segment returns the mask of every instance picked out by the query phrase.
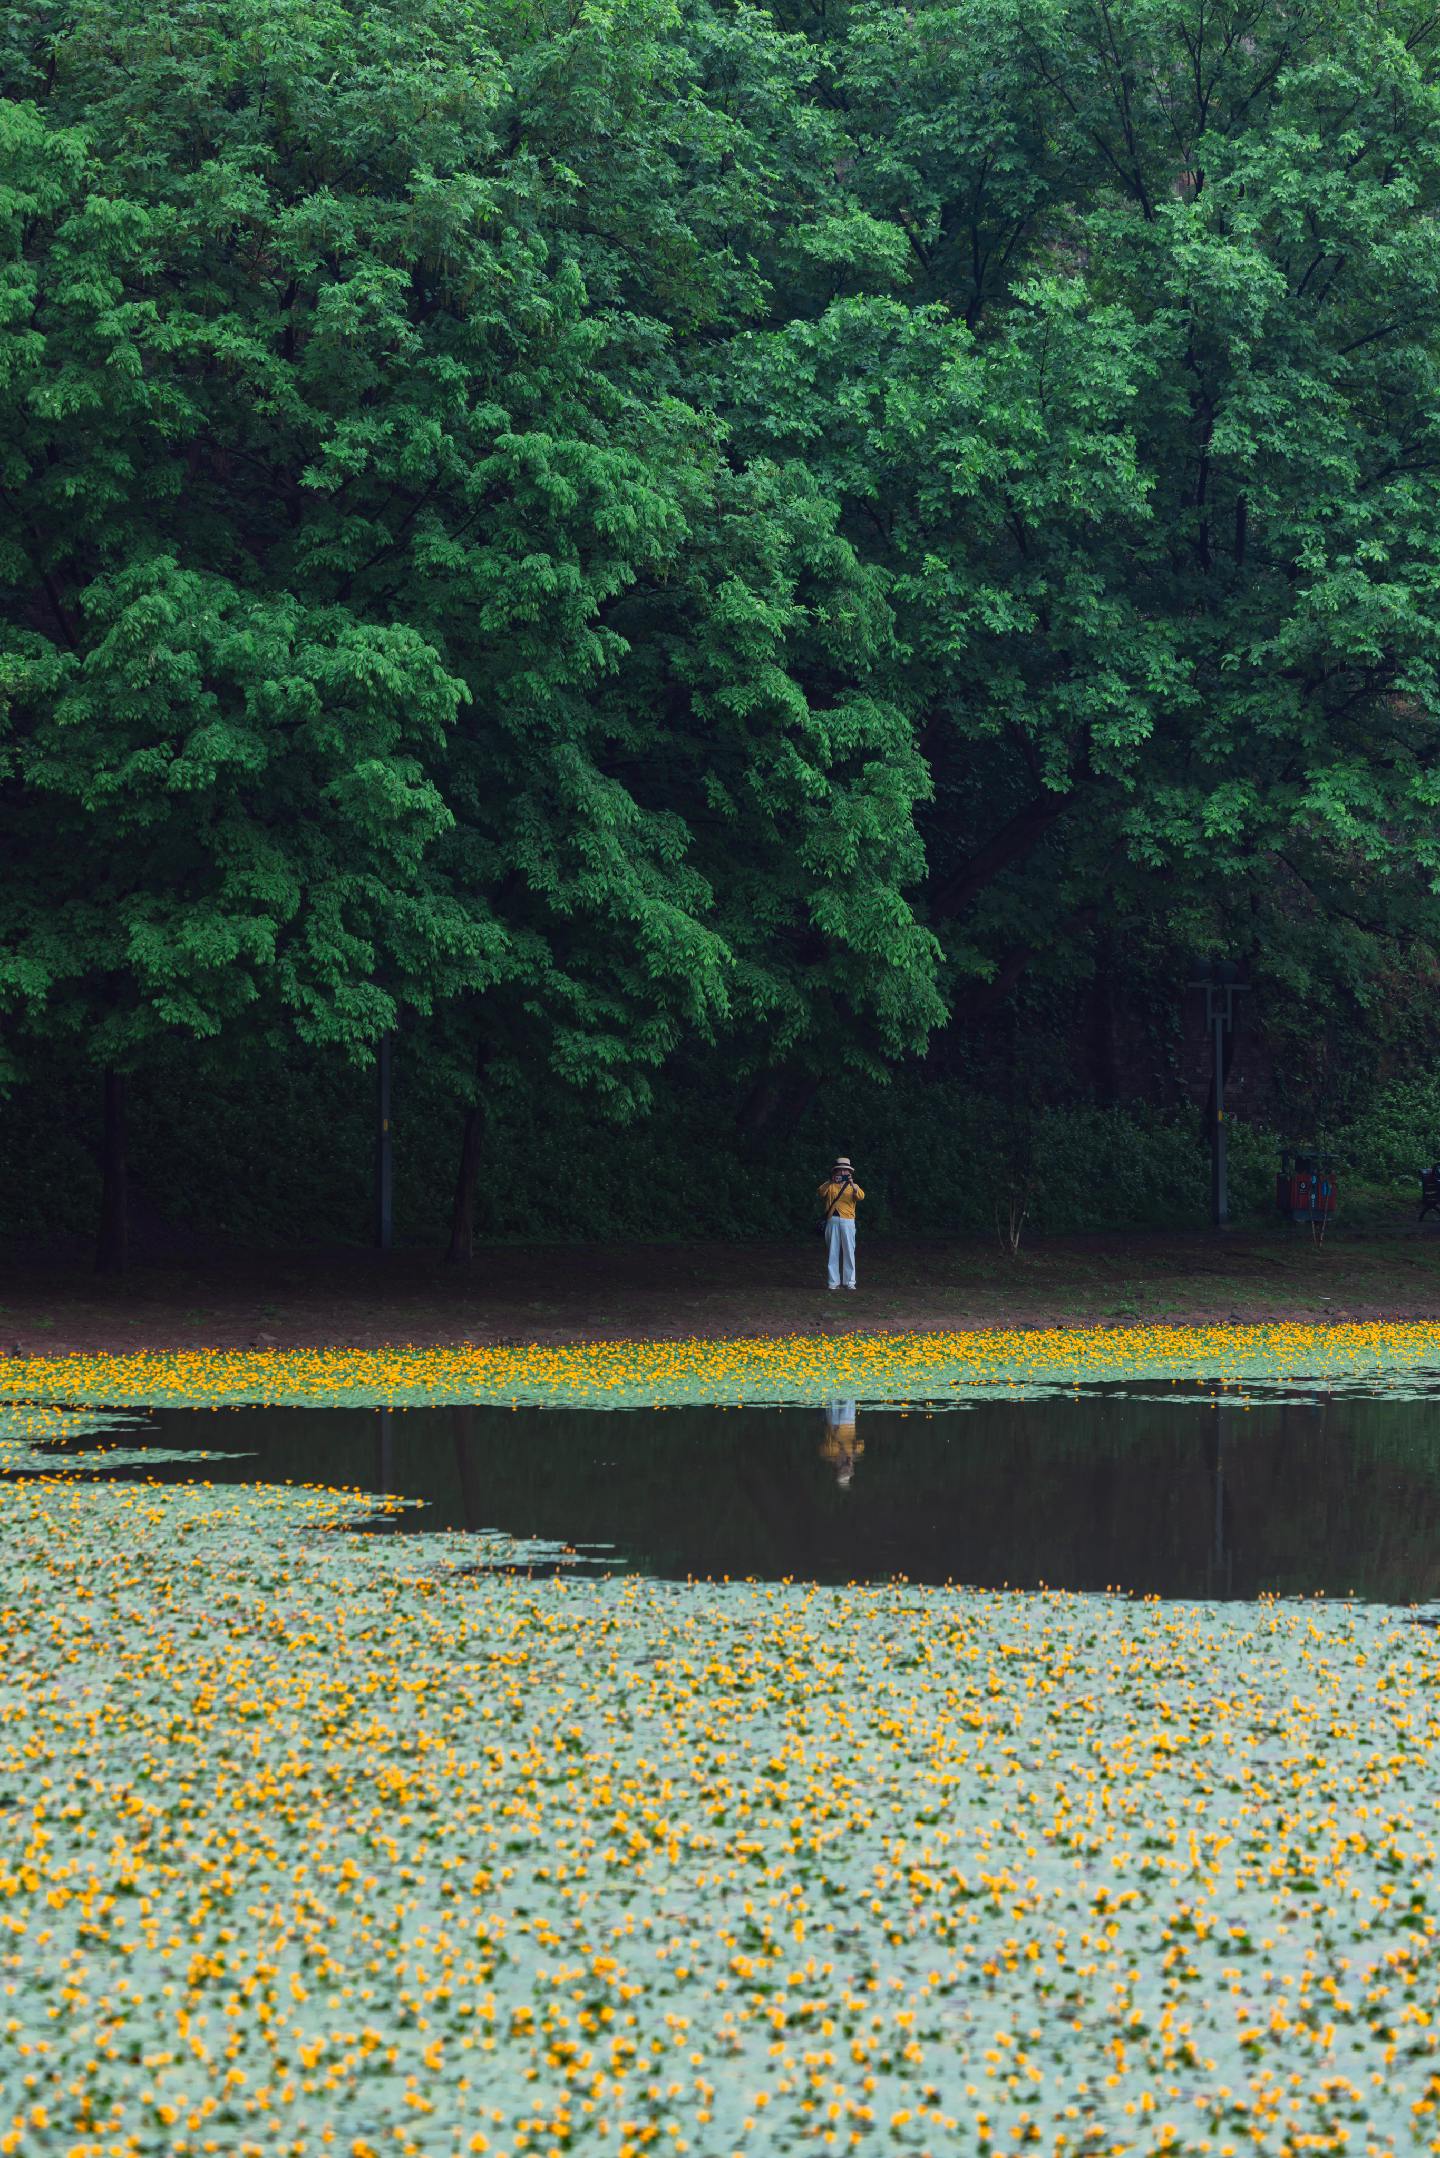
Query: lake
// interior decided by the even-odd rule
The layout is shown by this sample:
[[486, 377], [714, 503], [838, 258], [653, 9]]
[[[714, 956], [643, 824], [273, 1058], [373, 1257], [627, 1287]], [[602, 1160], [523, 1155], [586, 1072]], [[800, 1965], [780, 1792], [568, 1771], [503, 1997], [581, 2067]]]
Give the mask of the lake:
[[121, 1435], [125, 1449], [214, 1450], [212, 1461], [143, 1460], [108, 1473], [223, 1482], [308, 1482], [402, 1495], [422, 1503], [381, 1525], [391, 1530], [486, 1530], [573, 1548], [576, 1567], [632, 1570], [662, 1577], [721, 1576], [846, 1582], [904, 1577], [918, 1582], [1123, 1591], [1185, 1600], [1311, 1594], [1403, 1603], [1440, 1598], [1440, 1403], [1333, 1396], [1227, 1399], [1200, 1385], [1142, 1392], [1094, 1386], [1074, 1398], [996, 1401], [971, 1407], [855, 1404], [610, 1411], [489, 1407], [157, 1409]]

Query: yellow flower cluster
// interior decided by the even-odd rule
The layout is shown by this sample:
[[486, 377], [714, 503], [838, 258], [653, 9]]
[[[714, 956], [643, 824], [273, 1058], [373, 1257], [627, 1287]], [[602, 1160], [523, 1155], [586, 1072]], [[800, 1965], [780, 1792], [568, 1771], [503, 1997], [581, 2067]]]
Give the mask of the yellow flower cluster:
[[250, 1402], [414, 1405], [459, 1402], [568, 1404], [601, 1407], [657, 1403], [813, 1400], [833, 1391], [861, 1399], [1063, 1389], [1099, 1380], [1186, 1377], [1282, 1382], [1294, 1378], [1335, 1382], [1412, 1371], [1440, 1363], [1440, 1328], [1427, 1322], [988, 1330], [542, 1344], [91, 1353], [12, 1358], [0, 1363], [0, 1400], [152, 1405]]
[[348, 1502], [315, 1490], [64, 1481], [0, 1482], [0, 1601], [8, 1633], [0, 1711], [0, 2153], [6, 2158], [530, 2158], [883, 2150], [1028, 2154], [1440, 2149], [1440, 1937], [1434, 1796], [1440, 1763], [1440, 1661], [1433, 1636], [1394, 1613], [1310, 1604], [1211, 1607], [942, 1590], [521, 1579], [457, 1572], [453, 1540], [337, 1536]]

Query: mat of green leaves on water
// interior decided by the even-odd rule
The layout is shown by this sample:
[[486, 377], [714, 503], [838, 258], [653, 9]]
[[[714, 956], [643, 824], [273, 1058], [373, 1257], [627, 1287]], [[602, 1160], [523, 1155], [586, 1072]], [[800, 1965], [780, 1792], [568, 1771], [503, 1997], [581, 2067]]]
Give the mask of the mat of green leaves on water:
[[1410, 1399], [1440, 1385], [1440, 1329], [1427, 1321], [1002, 1329], [923, 1333], [847, 1332], [772, 1337], [290, 1349], [81, 1352], [0, 1360], [0, 1402], [124, 1406], [272, 1404], [399, 1407], [460, 1404], [622, 1407], [810, 1401], [833, 1393], [872, 1403], [899, 1399], [962, 1402], [1008, 1394], [1039, 1399], [1093, 1384], [1176, 1384], [1198, 1380], [1222, 1388], [1314, 1386]]
[[1305, 1602], [1214, 1606], [1044, 1595], [507, 1573], [540, 1555], [504, 1538], [350, 1536], [350, 1523], [404, 1503], [295, 1487], [105, 1482], [100, 1452], [81, 1475], [11, 1424], [0, 1491], [0, 1592], [9, 1638], [0, 1686], [0, 2150], [43, 2158], [196, 2153], [726, 2152], [849, 2146], [941, 2151], [1426, 2149], [1438, 2133], [1436, 1793], [1440, 1665], [1435, 1633], [1393, 1610]]

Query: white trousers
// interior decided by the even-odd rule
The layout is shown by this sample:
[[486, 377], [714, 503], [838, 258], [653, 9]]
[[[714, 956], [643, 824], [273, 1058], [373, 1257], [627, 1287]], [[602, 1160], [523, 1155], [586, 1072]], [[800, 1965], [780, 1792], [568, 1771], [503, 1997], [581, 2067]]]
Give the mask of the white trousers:
[[843, 1219], [833, 1213], [826, 1223], [826, 1247], [829, 1287], [833, 1289], [843, 1285], [850, 1288], [855, 1287], [855, 1244], [856, 1224], [853, 1219]]

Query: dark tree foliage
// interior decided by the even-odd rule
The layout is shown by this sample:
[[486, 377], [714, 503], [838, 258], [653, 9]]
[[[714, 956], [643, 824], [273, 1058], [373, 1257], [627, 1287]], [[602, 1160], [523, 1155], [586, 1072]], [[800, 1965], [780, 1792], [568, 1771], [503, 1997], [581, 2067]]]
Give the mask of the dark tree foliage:
[[1419, 7], [1026, 4], [859, 6], [793, 15], [816, 49], [865, 252], [875, 222], [902, 238], [906, 258], [884, 294], [854, 275], [733, 349], [746, 442], [798, 449], [843, 507], [843, 527], [884, 580], [904, 658], [900, 696], [930, 766], [928, 914], [947, 945], [950, 1004], [963, 1018], [1029, 969], [1089, 964], [1099, 929], [1133, 948], [1160, 928], [1178, 944], [1220, 941], [1296, 987], [1375, 971], [1375, 938], [1432, 936], [1437, 855], [1437, 522], [1440, 120], [1434, 19]]
[[970, 0], [964, 4], [504, 6], [497, 1], [17, 0], [0, 33], [0, 1079], [59, 1056], [106, 1073], [107, 1258], [123, 1252], [124, 1081], [179, 1036], [367, 1058], [387, 1030], [449, 1085], [459, 1157], [451, 1251], [466, 1254], [493, 1090], [583, 1088], [627, 1116], [678, 1052], [718, 1058], [755, 1122], [842, 1072], [882, 1075], [948, 1022], [966, 1028], [1028, 981], [1170, 967], [1177, 952], [1225, 948], [1277, 984], [1365, 1005], [1397, 955], [1430, 949], [1440, 862], [1440, 111], [1434, 23], [1418, 6]]

